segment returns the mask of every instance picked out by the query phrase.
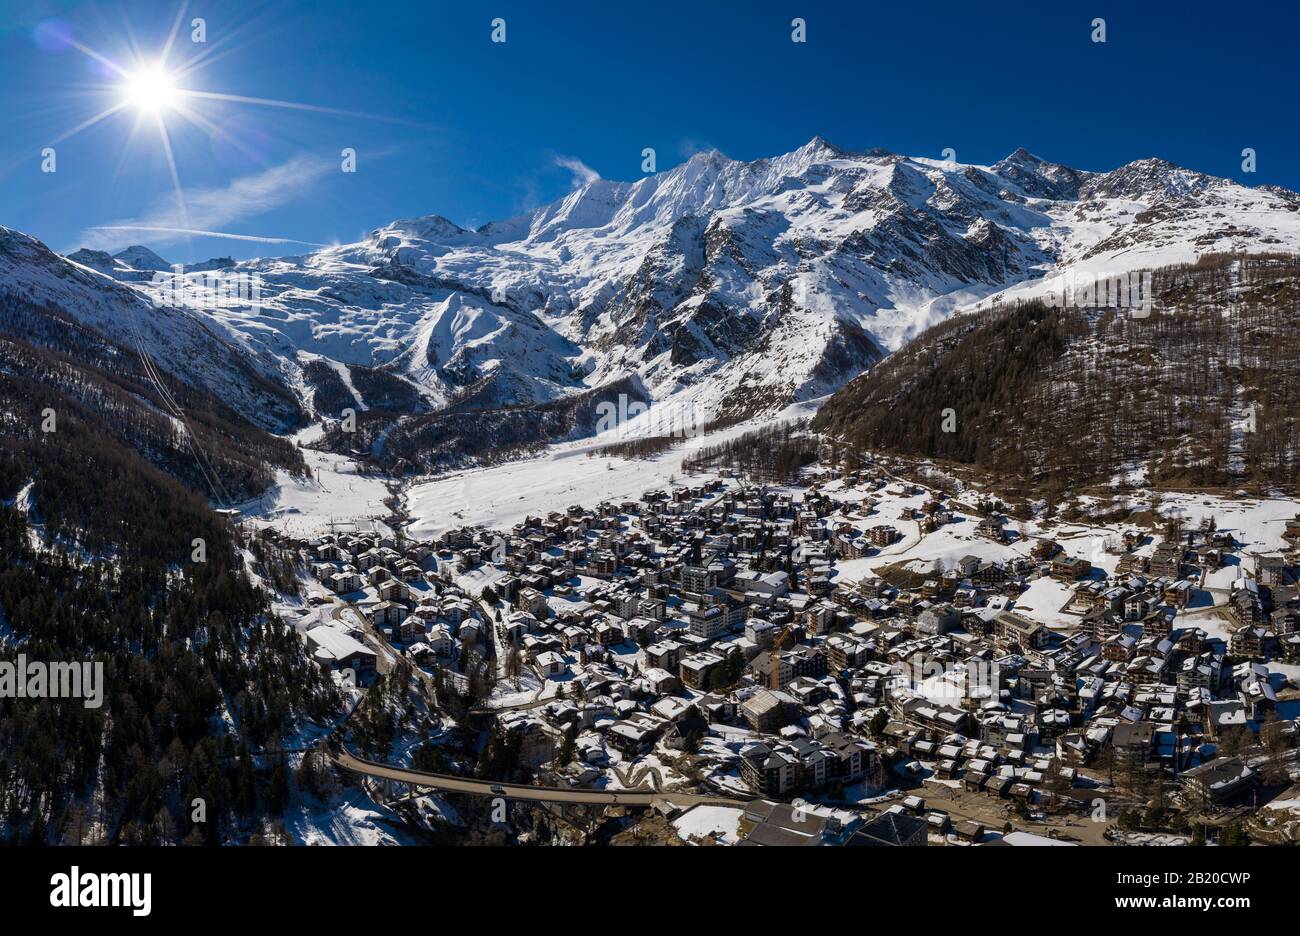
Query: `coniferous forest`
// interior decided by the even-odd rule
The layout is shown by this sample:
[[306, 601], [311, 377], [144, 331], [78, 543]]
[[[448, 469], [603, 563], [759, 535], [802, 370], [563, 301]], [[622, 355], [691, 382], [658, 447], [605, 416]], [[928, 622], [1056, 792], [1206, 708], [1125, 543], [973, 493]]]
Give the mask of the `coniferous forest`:
[[944, 460], [980, 468], [1027, 491], [1057, 491], [1071, 485], [1108, 482], [1125, 472], [1143, 472], [1155, 487], [1295, 487], [1300, 483], [1300, 344], [1294, 332], [1294, 311], [1300, 299], [1300, 261], [1296, 257], [1207, 255], [1197, 263], [1153, 271], [1154, 308], [1149, 317], [1133, 317], [1123, 310], [1055, 307], [1036, 301], [948, 319], [848, 385], [819, 410], [812, 426], [858, 446]]
[[282, 812], [291, 778], [281, 750], [309, 720], [329, 718], [341, 702], [290, 626], [270, 614], [269, 595], [250, 580], [238, 553], [239, 533], [209, 507], [208, 498], [251, 496], [268, 486], [275, 467], [304, 472], [297, 448], [246, 423], [215, 400], [170, 377], [164, 378], [190, 417], [191, 432], [213, 457], [202, 461], [163, 411], [158, 388], [139, 372], [140, 360], [97, 333], [9, 296], [0, 306], [0, 658], [103, 663], [103, 705], [87, 709], [80, 699], [0, 699], [0, 840], [9, 842], [204, 843], [245, 840]]

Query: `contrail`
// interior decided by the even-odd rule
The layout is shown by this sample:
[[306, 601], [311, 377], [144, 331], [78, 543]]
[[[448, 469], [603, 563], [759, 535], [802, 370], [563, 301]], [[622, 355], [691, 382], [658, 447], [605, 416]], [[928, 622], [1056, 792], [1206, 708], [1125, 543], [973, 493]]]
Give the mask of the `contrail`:
[[328, 245], [289, 238], [248, 235], [183, 228], [136, 225], [107, 225], [91, 227], [87, 230], [100, 231], [138, 231], [218, 238], [274, 244], [299, 244], [308, 246], [323, 247]]

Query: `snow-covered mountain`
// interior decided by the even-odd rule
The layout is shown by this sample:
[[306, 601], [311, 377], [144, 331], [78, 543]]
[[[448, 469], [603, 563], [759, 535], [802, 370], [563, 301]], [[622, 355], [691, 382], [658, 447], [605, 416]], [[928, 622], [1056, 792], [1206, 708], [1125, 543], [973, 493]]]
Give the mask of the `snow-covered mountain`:
[[[226, 271], [258, 275], [260, 304], [212, 309], [208, 314], [260, 362], [278, 361], [287, 379], [311, 395], [300, 368], [312, 359], [382, 368], [411, 386], [435, 410], [471, 396], [480, 406], [545, 403], [630, 377], [655, 401], [693, 402], [707, 417], [749, 415], [831, 392], [927, 327], [988, 296], [1010, 293], [1069, 267], [1118, 272], [1192, 260], [1204, 252], [1300, 250], [1300, 195], [1272, 187], [1253, 189], [1148, 158], [1103, 174], [1048, 163], [1021, 149], [990, 167], [905, 157], [879, 150], [847, 152], [817, 138], [789, 154], [750, 162], [733, 161], [715, 150], [699, 153], [678, 167], [631, 183], [598, 180], [526, 215], [468, 231], [438, 215], [398, 220], [358, 242], [299, 256], [236, 263]], [[117, 267], [133, 267], [127, 251], [104, 272], [155, 289]]]
[[[138, 272], [120, 259], [111, 258], [110, 276], [60, 256], [39, 241], [23, 233], [0, 227], [0, 300], [10, 296], [46, 310], [47, 314], [79, 322], [126, 351], [139, 354], [150, 369], [165, 373], [220, 400], [255, 425], [277, 432], [298, 424], [303, 416], [292, 393], [282, 380], [280, 362], [249, 355], [226, 336], [223, 329], [202, 313], [155, 302], [139, 286]], [[142, 258], [140, 252], [125, 252], [117, 257]], [[29, 340], [40, 345], [42, 336], [33, 334]]]

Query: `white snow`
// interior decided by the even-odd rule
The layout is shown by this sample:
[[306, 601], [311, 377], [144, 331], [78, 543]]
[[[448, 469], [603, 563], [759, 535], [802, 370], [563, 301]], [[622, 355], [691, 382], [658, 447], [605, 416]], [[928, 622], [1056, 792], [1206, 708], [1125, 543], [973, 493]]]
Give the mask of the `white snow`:
[[[275, 485], [261, 497], [240, 507], [242, 517], [258, 524], [272, 524], [286, 535], [309, 538], [339, 529], [376, 528], [387, 531], [388, 527], [383, 518], [390, 513], [382, 501], [390, 495], [383, 478], [361, 475], [355, 462], [344, 456], [303, 448], [304, 458], [312, 473], [311, 478], [296, 478], [281, 470], [277, 471]], [[319, 426], [295, 435], [296, 441], [309, 442], [319, 433]]]
[[[412, 521], [407, 530], [416, 539], [430, 539], [452, 528], [476, 524], [495, 529], [509, 528], [527, 517], [565, 508], [576, 503], [591, 504], [603, 501], [637, 500], [648, 489], [666, 485], [674, 476], [679, 483], [699, 483], [699, 478], [691, 480], [681, 470], [682, 460], [693, 451], [754, 430], [759, 423], [743, 423], [718, 432], [687, 439], [668, 452], [649, 459], [604, 458], [597, 453], [605, 438], [553, 446], [542, 456], [489, 467], [463, 471], [413, 485], [404, 496]], [[814, 404], [796, 404], [774, 417], [778, 420], [810, 415]]]
[[734, 845], [739, 839], [738, 823], [743, 815], [743, 810], [733, 807], [709, 805], [698, 805], [688, 810], [673, 820], [673, 825], [682, 839], [689, 841], [693, 837], [706, 838], [713, 834], [721, 844]]

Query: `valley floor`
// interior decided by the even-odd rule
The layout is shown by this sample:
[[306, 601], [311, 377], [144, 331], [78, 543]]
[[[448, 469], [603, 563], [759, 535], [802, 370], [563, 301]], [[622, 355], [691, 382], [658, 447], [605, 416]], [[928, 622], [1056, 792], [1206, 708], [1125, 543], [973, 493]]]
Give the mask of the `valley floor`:
[[432, 539], [449, 528], [478, 525], [494, 529], [510, 527], [530, 515], [543, 515], [576, 503], [593, 504], [603, 500], [619, 501], [639, 498], [645, 490], [668, 485], [671, 479], [683, 479], [682, 461], [703, 445], [714, 445], [772, 423], [812, 417], [818, 401], [793, 405], [770, 419], [746, 421], [726, 429], [689, 438], [662, 455], [644, 459], [600, 456], [599, 449], [621, 441], [616, 430], [591, 439], [553, 446], [544, 456], [461, 472], [414, 484], [405, 492], [406, 509], [412, 520], [407, 532], [416, 539]]

